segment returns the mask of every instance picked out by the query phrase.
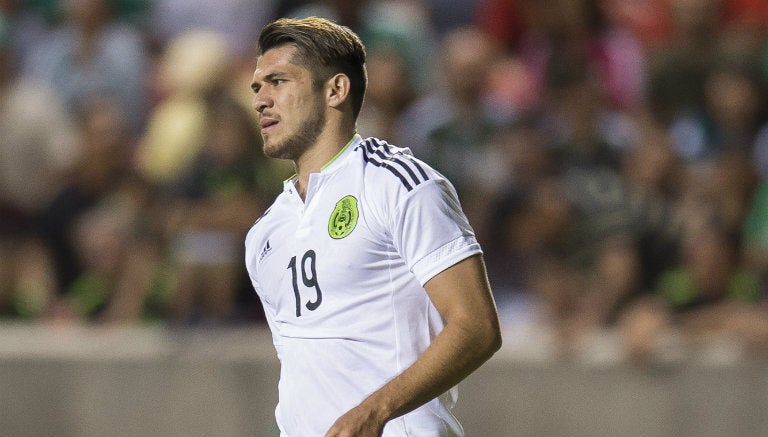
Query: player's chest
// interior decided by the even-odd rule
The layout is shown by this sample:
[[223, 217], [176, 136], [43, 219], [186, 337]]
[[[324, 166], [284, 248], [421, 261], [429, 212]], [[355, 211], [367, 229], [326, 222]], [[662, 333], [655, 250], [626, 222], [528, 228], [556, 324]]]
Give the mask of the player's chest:
[[307, 294], [312, 296], [296, 298], [302, 301], [315, 302], [325, 293], [342, 294], [347, 292], [350, 283], [362, 284], [372, 279], [376, 270], [381, 268], [383, 262], [392, 257], [393, 247], [377, 226], [372, 226], [377, 220], [372, 211], [367, 208], [363, 193], [353, 190], [336, 189], [316, 194], [306, 206], [284, 204], [277, 210], [270, 213], [262, 224], [262, 241], [258, 259], [259, 280], [268, 303], [279, 305], [280, 300]]
[[350, 245], [354, 240], [360, 243], [361, 237], [365, 238], [370, 232], [366, 223], [369, 218], [369, 212], [364, 206], [364, 193], [354, 184], [337, 183], [318, 187], [311, 185], [304, 201], [293, 190], [282, 198], [277, 213], [270, 216], [265, 224], [267, 234], [287, 243], [287, 247], [298, 247], [307, 246], [333, 248]]

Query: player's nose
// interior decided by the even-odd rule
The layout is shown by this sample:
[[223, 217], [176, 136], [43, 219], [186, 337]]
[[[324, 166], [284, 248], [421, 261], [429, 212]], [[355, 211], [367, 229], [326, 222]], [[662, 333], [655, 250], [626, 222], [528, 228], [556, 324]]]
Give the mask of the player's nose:
[[259, 113], [263, 112], [265, 109], [271, 105], [271, 99], [263, 89], [256, 91], [253, 98], [252, 103], [253, 108]]

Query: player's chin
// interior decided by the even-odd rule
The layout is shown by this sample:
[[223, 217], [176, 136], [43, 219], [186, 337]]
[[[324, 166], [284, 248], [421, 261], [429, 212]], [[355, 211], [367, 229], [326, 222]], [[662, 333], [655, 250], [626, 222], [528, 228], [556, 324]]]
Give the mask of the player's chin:
[[267, 137], [263, 138], [264, 142], [263, 150], [265, 155], [270, 158], [285, 159], [291, 159], [290, 155], [282, 144], [271, 141]]
[[262, 133], [262, 139], [263, 149], [264, 153], [269, 156], [275, 153], [280, 150], [279, 144], [275, 140], [274, 136], [267, 134]]

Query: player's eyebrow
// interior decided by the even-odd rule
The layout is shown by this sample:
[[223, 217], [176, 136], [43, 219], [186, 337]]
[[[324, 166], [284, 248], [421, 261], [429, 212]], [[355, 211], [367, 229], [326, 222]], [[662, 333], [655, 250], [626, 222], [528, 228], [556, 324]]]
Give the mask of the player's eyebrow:
[[278, 79], [286, 75], [284, 74], [286, 73], [278, 72], [274, 72], [266, 75], [263, 79], [259, 81], [255, 81], [251, 84], [251, 88], [254, 92], [258, 92], [260, 86], [258, 82], [270, 82], [276, 79]]

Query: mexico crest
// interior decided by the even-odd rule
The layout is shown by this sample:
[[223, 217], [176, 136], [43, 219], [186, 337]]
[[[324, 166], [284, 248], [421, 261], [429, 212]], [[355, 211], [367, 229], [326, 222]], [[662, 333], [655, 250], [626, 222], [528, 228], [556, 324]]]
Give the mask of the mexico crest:
[[347, 195], [337, 202], [329, 220], [328, 227], [329, 235], [334, 239], [341, 239], [349, 235], [355, 228], [359, 215], [357, 203], [357, 199], [351, 195]]

